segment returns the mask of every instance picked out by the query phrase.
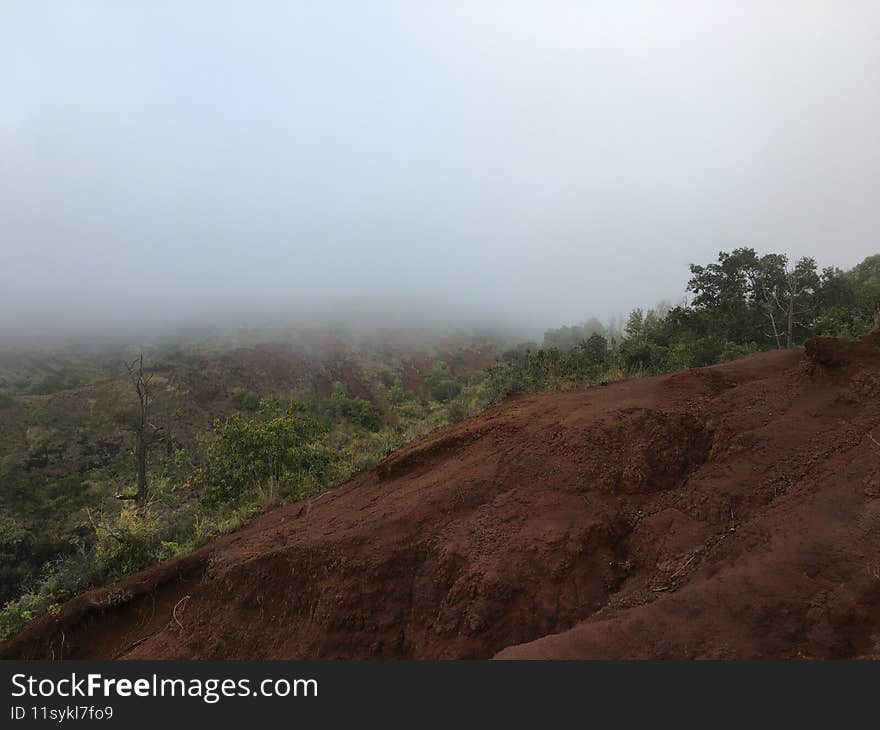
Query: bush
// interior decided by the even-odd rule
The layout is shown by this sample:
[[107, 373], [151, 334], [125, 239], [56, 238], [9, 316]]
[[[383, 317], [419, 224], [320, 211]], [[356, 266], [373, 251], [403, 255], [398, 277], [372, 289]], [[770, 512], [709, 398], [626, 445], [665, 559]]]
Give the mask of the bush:
[[386, 402], [395, 406], [404, 404], [418, 399], [417, 395], [413, 392], [404, 388], [402, 378], [400, 373], [390, 370], [383, 370], [378, 375], [378, 381], [382, 385]]
[[40, 426], [30, 426], [26, 428], [25, 437], [30, 453], [36, 453], [47, 448], [50, 444], [56, 435], [56, 430], [52, 428], [48, 428]]
[[373, 432], [380, 430], [382, 426], [382, 418], [378, 410], [367, 400], [355, 397], [350, 397], [336, 389], [333, 394], [331, 400], [336, 413], [336, 421], [346, 419], [355, 425]]
[[33, 587], [12, 600], [7, 601], [0, 610], [0, 641], [4, 640], [21, 629], [27, 622], [48, 611], [52, 612], [58, 609], [59, 605], [70, 596], [95, 584], [100, 579], [94, 570], [93, 554], [82, 548], [74, 554], [48, 563], [44, 566], [42, 579]]
[[333, 387], [330, 397], [313, 403], [311, 409], [318, 418], [331, 427], [347, 422], [369, 431], [376, 432], [382, 428], [382, 416], [373, 404], [366, 400], [361, 398], [349, 396], [345, 387], [342, 383], [336, 382]]
[[18, 599], [6, 602], [0, 610], [0, 642], [16, 633], [30, 620], [44, 611], [39, 600], [35, 601], [33, 596], [26, 594]]
[[607, 340], [603, 335], [596, 333], [570, 349], [566, 356], [566, 369], [576, 380], [583, 381], [594, 378], [608, 367], [610, 359], [610, 353]]
[[326, 427], [308, 414], [306, 407], [294, 401], [283, 411], [279, 399], [266, 399], [261, 402], [259, 416], [249, 419], [238, 413], [222, 421], [215, 422], [215, 437], [207, 446], [204, 465], [197, 472], [197, 481], [201, 488], [202, 499], [210, 505], [219, 505], [239, 498], [247, 488], [271, 481], [290, 490], [308, 481], [320, 483], [325, 482], [333, 472], [335, 458], [325, 446]]
[[127, 507], [115, 519], [103, 520], [94, 525], [97, 539], [95, 546], [95, 564], [98, 571], [108, 580], [135, 572], [174, 555], [177, 551], [177, 545], [164, 539], [161, 523], [150, 509], [142, 510]]
[[449, 403], [447, 410], [448, 418], [451, 423], [458, 423], [464, 420], [468, 416], [467, 407], [459, 398]]
[[0, 392], [0, 410], [6, 409], [12, 407], [15, 403], [15, 399], [11, 396], [5, 393]]
[[229, 390], [229, 396], [236, 404], [239, 410], [253, 412], [259, 410], [260, 404], [260, 399], [258, 393], [243, 387], [236, 387]]
[[[179, 526], [168, 522], [165, 515], [159, 516], [150, 508], [143, 510], [125, 507], [119, 515], [102, 517], [92, 522], [93, 542], [77, 542], [75, 552], [44, 564], [40, 578], [17, 598], [6, 602], [0, 610], [0, 641], [21, 629], [24, 624], [47, 611], [51, 611], [71, 596], [92, 586], [107, 582], [142, 569], [176, 554], [179, 550], [178, 544], [168, 539]], [[194, 532], [191, 525], [187, 532]]]
[[459, 395], [462, 389], [462, 383], [452, 373], [446, 363], [442, 362], [437, 362], [429, 373], [425, 377], [432, 398], [442, 403], [446, 403]]
[[528, 358], [507, 365], [495, 367], [490, 370], [487, 385], [487, 390], [489, 402], [498, 402], [510, 396], [525, 393], [528, 389]]

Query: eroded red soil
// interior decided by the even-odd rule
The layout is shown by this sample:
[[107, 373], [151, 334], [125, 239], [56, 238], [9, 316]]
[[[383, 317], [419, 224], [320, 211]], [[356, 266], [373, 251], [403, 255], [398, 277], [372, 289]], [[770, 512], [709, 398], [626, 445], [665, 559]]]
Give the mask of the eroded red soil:
[[337, 489], [313, 500], [277, 510], [192, 554], [76, 598], [55, 615], [42, 617], [0, 648], [0, 656], [40, 658], [261, 658], [388, 657], [619, 658], [872, 657], [880, 652], [880, 447], [870, 432], [880, 424], [880, 334], [856, 342], [813, 340], [806, 348], [754, 356], [720, 366], [569, 392], [513, 399], [469, 421], [440, 430]]

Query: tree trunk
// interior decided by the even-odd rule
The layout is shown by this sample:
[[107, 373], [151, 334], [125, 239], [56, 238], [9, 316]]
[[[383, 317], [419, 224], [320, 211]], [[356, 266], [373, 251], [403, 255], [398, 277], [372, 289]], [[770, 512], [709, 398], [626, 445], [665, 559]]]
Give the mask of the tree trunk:
[[148, 497], [147, 470], [147, 449], [143, 430], [143, 426], [137, 435], [136, 457], [137, 463], [137, 502], [138, 506], [142, 507], [146, 505]]
[[777, 349], [781, 349], [782, 345], [774, 314], [772, 310], [768, 311], [768, 316], [770, 320], [772, 328], [772, 333], [775, 339], [776, 343]]
[[793, 342], [793, 331], [795, 308], [795, 300], [796, 296], [794, 291], [792, 289], [789, 298], [787, 317], [787, 342], [786, 347], [791, 349]]
[[138, 399], [139, 413], [135, 435], [135, 448], [137, 479], [137, 492], [135, 497], [138, 507], [144, 507], [147, 503], [149, 495], [147, 477], [148, 438], [146, 430], [148, 426], [148, 415], [151, 399], [150, 384], [153, 376], [144, 373], [143, 362], [143, 353], [139, 357], [126, 364], [127, 369]]

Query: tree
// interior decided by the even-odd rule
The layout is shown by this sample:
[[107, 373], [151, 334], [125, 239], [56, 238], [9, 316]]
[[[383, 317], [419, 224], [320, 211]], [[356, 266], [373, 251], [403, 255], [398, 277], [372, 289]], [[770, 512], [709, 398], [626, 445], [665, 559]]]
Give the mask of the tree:
[[582, 345], [583, 349], [591, 364], [601, 369], [607, 366], [609, 354], [608, 343], [607, 338], [597, 332], [591, 335]]
[[792, 347], [797, 337], [797, 330], [805, 324], [802, 319], [808, 308], [808, 301], [820, 285], [815, 259], [804, 257], [791, 266], [785, 254], [768, 254], [760, 257], [752, 248], [738, 248], [729, 253], [720, 251], [717, 262], [706, 266], [690, 265], [692, 277], [688, 284], [688, 290], [694, 292], [693, 307], [704, 315], [705, 330], [699, 334], [742, 344], [772, 338], [777, 347]]
[[641, 308], [636, 308], [630, 314], [627, 319], [624, 332], [624, 337], [619, 348], [620, 361], [624, 368], [630, 371], [643, 371], [650, 370], [654, 364], [652, 348], [648, 340], [648, 326], [656, 326], [656, 315], [647, 318]]
[[609, 353], [607, 338], [598, 333], [593, 333], [589, 338], [583, 341], [565, 353], [563, 366], [566, 373], [573, 375], [577, 380], [586, 381], [592, 379], [608, 367]]
[[630, 313], [625, 326], [624, 335], [627, 340], [635, 344], [640, 345], [645, 344], [645, 318], [642, 308], [636, 308]]
[[443, 403], [447, 402], [455, 398], [462, 391], [462, 383], [454, 375], [446, 363], [442, 361], [436, 361], [432, 367], [431, 371], [425, 376], [425, 380], [430, 389], [431, 396], [436, 400]]
[[856, 309], [860, 312], [859, 317], [864, 323], [864, 332], [870, 331], [880, 320], [880, 255], [873, 255], [865, 259], [850, 271], [847, 275], [851, 280], [855, 296]]
[[548, 329], [545, 333], [543, 343], [545, 349], [557, 348], [562, 352], [568, 351], [594, 334], [605, 335], [605, 327], [597, 318], [593, 317], [575, 326], [564, 326], [557, 329]]
[[148, 425], [154, 433], [157, 429], [148, 422], [149, 409], [153, 401], [151, 387], [153, 375], [144, 373], [144, 364], [143, 351], [137, 357], [125, 365], [138, 400], [137, 412], [133, 424], [135, 435], [135, 454], [137, 474], [137, 491], [135, 495], [125, 495], [117, 488], [116, 499], [134, 499], [139, 507], [146, 505], [149, 494], [147, 478], [147, 467], [148, 453], [151, 437], [147, 432]]
[[[786, 347], [790, 349], [793, 345], [795, 324], [802, 324], [799, 317], [807, 311], [807, 307], [802, 304], [804, 299], [815, 292], [819, 285], [819, 279], [816, 269], [816, 261], [808, 257], [802, 257], [795, 265], [786, 270], [785, 281], [783, 292], [784, 309], [787, 323], [786, 340]], [[782, 309], [782, 302], [777, 302]]]
[[781, 338], [782, 334], [779, 307], [779, 292], [784, 284], [787, 259], [784, 255], [776, 254], [768, 254], [755, 260], [748, 268], [747, 273], [752, 292], [752, 299], [768, 320], [770, 330], [767, 334], [774, 339], [777, 349], [782, 347]]
[[782, 347], [782, 336], [785, 335], [785, 347], [790, 349], [794, 345], [795, 326], [804, 324], [800, 318], [806, 312], [805, 299], [817, 291], [820, 285], [820, 278], [816, 271], [816, 263], [814, 259], [806, 257], [801, 258], [794, 266], [789, 266], [787, 256], [779, 254], [769, 254], [758, 259], [749, 276], [754, 292], [754, 300], [759, 303], [768, 319], [771, 327], [771, 333], [776, 342], [777, 349]]
[[203, 499], [210, 504], [220, 504], [235, 499], [246, 489], [263, 483], [272, 482], [292, 491], [303, 488], [311, 481], [319, 483], [325, 482], [333, 470], [336, 458], [324, 443], [327, 427], [308, 414], [308, 407], [293, 400], [285, 410], [277, 397], [261, 400], [259, 415], [247, 418], [240, 412], [214, 424], [215, 436], [208, 445], [203, 466], [199, 473]]
[[687, 288], [694, 293], [692, 304], [694, 309], [702, 314], [700, 321], [702, 331], [698, 333], [701, 337], [713, 336], [738, 342], [754, 341], [763, 337], [763, 310], [755, 305], [755, 272], [759, 265], [758, 255], [753, 248], [738, 248], [729, 253], [721, 251], [716, 262], [705, 266], [690, 265], [692, 275]]

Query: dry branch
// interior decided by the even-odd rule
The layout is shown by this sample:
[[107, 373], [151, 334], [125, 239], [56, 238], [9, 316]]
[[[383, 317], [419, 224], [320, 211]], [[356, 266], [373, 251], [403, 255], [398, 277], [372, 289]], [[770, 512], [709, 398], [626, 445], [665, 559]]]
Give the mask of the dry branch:
[[172, 613], [173, 618], [178, 625], [182, 630], [183, 626], [177, 616], [177, 611], [180, 606], [186, 602], [190, 597], [189, 593], [177, 602], [173, 608]]

